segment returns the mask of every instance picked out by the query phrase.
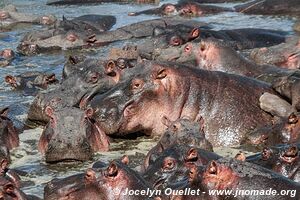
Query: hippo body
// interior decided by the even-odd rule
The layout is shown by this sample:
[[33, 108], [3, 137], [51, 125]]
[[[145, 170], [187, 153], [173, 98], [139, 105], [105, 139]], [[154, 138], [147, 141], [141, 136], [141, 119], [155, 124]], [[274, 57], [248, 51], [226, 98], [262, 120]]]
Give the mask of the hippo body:
[[[115, 87], [107, 93], [97, 96], [90, 102], [90, 106], [95, 110], [95, 119], [104, 132], [109, 135], [122, 135], [138, 131], [142, 131], [147, 134], [152, 135], [161, 135], [164, 131], [166, 126], [156, 121], [164, 115], [172, 120], [178, 119], [182, 116], [186, 116], [193, 120], [198, 116], [201, 116], [205, 122], [204, 127], [206, 134], [206, 138], [215, 146], [228, 146], [240, 144], [240, 141], [250, 132], [255, 129], [270, 123], [271, 116], [260, 109], [258, 104], [258, 100], [261, 94], [266, 91], [272, 92], [269, 85], [259, 81], [252, 79], [220, 72], [211, 72], [178, 65], [174, 63], [145, 62], [140, 65], [143, 70], [132, 78]], [[156, 101], [152, 101], [149, 96], [156, 97]], [[147, 112], [148, 109], [157, 111], [155, 112]], [[136, 83], [136, 88], [131, 85]], [[140, 92], [135, 93], [135, 89]], [[243, 124], [236, 123], [238, 121]]]
[[247, 14], [251, 14], [272, 15], [292, 15], [299, 16], [300, 12], [300, 4], [298, 0], [287, 0], [283, 1], [279, 0], [266, 0], [262, 1], [260, 0], [256, 0], [241, 5], [235, 6], [236, 11], [239, 12]]

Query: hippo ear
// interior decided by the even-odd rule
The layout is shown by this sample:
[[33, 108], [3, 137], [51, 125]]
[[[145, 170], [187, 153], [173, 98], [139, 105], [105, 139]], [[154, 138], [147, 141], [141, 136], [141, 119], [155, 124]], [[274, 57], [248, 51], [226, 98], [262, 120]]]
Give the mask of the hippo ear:
[[236, 154], [235, 159], [240, 161], [244, 161], [243, 162], [246, 160], [246, 157], [244, 153], [242, 152], [240, 152]]
[[157, 74], [156, 77], [156, 79], [164, 79], [167, 75], [166, 69], [160, 69]]
[[117, 176], [118, 172], [118, 166], [113, 162], [112, 161], [107, 169], [107, 172], [108, 176], [113, 177]]
[[291, 113], [289, 117], [288, 118], [288, 123], [291, 124], [296, 124], [298, 121], [298, 117], [295, 113]]
[[6, 159], [2, 159], [1, 163], [0, 164], [1, 170], [4, 171], [7, 169], [8, 165], [8, 160]]
[[94, 113], [94, 112], [93, 108], [90, 107], [86, 109], [85, 114], [87, 118], [92, 118], [92, 117]]
[[198, 153], [197, 149], [193, 148], [191, 148], [188, 152], [185, 159], [186, 162], [194, 162], [198, 160]]
[[291, 146], [285, 151], [284, 156], [290, 157], [294, 157], [298, 156], [298, 151], [299, 151], [297, 147], [298, 146], [293, 145]]
[[161, 120], [163, 124], [169, 128], [171, 126], [172, 122], [167, 116], [163, 116]]
[[90, 168], [86, 170], [85, 176], [85, 180], [89, 182], [95, 180], [96, 178], [96, 174], [94, 170]]
[[53, 83], [57, 81], [56, 76], [53, 72], [52, 74], [48, 75], [47, 75], [46, 79], [47, 83]]
[[14, 192], [15, 188], [13, 184], [9, 182], [9, 183], [6, 184], [3, 188], [3, 189], [6, 194], [15, 195]]
[[105, 73], [109, 76], [114, 76], [116, 75], [115, 71], [116, 65], [115, 61], [111, 60], [109, 60], [105, 66]]
[[218, 170], [218, 166], [216, 160], [215, 162], [214, 160], [210, 162], [207, 168], [207, 171], [211, 174], [212, 174], [216, 175]]
[[200, 32], [199, 28], [195, 28], [190, 32], [189, 36], [189, 40], [192, 40], [198, 37], [199, 37], [200, 33]]
[[0, 109], [0, 116], [5, 117], [7, 117], [9, 108], [7, 107]]
[[129, 163], [129, 157], [127, 155], [123, 155], [125, 156], [122, 156], [121, 161], [123, 164], [128, 165]]
[[50, 117], [51, 119], [53, 117], [54, 111], [50, 106], [47, 106], [45, 109], [45, 111], [46, 115]]
[[195, 117], [195, 122], [199, 123], [200, 127], [200, 131], [199, 129], [200, 132], [204, 132], [204, 127], [205, 123], [203, 117], [201, 115], [197, 115], [196, 119]]

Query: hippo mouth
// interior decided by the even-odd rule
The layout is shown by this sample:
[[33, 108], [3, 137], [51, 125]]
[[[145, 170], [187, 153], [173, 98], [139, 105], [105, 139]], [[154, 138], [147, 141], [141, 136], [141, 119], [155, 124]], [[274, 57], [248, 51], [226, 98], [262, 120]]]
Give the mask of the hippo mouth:
[[297, 147], [290, 147], [288, 150], [283, 153], [284, 154], [280, 156], [280, 159], [283, 161], [287, 163], [292, 163], [296, 161], [297, 159], [298, 161], [299, 156], [299, 152]]

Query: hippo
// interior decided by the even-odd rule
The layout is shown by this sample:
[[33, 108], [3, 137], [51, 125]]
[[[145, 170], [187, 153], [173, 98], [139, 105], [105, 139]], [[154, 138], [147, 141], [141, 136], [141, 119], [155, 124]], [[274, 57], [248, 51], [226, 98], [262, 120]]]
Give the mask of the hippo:
[[187, 118], [181, 118], [173, 122], [165, 117], [162, 119], [164, 124], [168, 127], [165, 133], [163, 134], [158, 142], [158, 144], [149, 151], [145, 159], [143, 167], [147, 168], [150, 162], [152, 162], [166, 149], [174, 145], [179, 144], [177, 145], [184, 144], [189, 145], [209, 151], [213, 151], [212, 144], [206, 140], [204, 131], [203, 129], [204, 123], [202, 118], [196, 119], [196, 121], [192, 121]]
[[208, 162], [212, 160], [221, 158], [220, 156], [212, 152], [197, 148], [186, 145], [173, 145], [173, 146], [163, 151], [159, 156], [146, 170], [143, 174], [144, 179], [152, 184], [153, 188], [158, 189], [173, 188], [177, 188], [181, 185], [184, 186], [187, 182], [187, 173], [191, 167], [195, 166], [205, 166]]
[[[99, 34], [112, 28], [112, 27], [116, 22], [116, 17], [109, 15], [84, 15], [79, 17], [69, 20], [63, 17], [63, 19], [56, 22], [55, 25], [46, 30], [42, 31], [35, 31], [27, 33], [23, 38], [17, 48], [18, 52], [24, 55], [33, 55], [39, 52], [39, 48], [45, 47], [48, 50], [53, 49], [53, 50], [57, 49], [56, 45], [62, 45], [60, 42], [64, 41], [64, 48], [66, 49], [70, 47], [78, 47], [77, 45], [89, 45], [93, 46], [96, 41], [96, 34]], [[52, 41], [52, 44], [48, 43]]]
[[47, 5], [53, 5], [57, 6], [62, 5], [81, 5], [90, 4], [94, 4], [101, 3], [99, 4], [106, 3], [130, 3], [147, 4], [157, 4], [160, 2], [157, 0], [116, 0], [118, 1], [112, 0], [48, 0], [47, 3]]
[[0, 198], [7, 200], [27, 200], [31, 199], [16, 186], [15, 185], [14, 183], [4, 177], [0, 176]]
[[5, 67], [9, 65], [12, 61], [14, 59], [15, 55], [14, 51], [11, 49], [4, 49], [0, 51], [0, 67]]
[[212, 37], [218, 39], [224, 40], [225, 43], [237, 50], [252, 49], [258, 47], [264, 47], [279, 44], [285, 41], [286, 36], [286, 32], [270, 30], [268, 29], [244, 28], [245, 29], [220, 30], [210, 30], [209, 27], [201, 27], [181, 26], [177, 26], [171, 29], [165, 29], [157, 27], [154, 32], [156, 37], [147, 40], [139, 45], [138, 44], [138, 49], [141, 56], [150, 59], [171, 60], [175, 57], [176, 58], [178, 53], [182, 53], [183, 49], [180, 47], [190, 41], [200, 42], [204, 39], [210, 38]]
[[118, 160], [111, 161], [108, 166], [104, 169], [100, 169], [92, 168], [87, 169], [85, 173], [81, 174], [74, 175], [63, 179], [55, 179], [51, 181], [45, 186], [44, 191], [44, 200], [51, 200], [61, 199], [70, 200], [84, 200], [93, 199], [97, 200], [110, 199], [116, 199], [121, 200], [130, 199], [135, 200], [150, 199], [154, 199], [144, 194], [136, 195], [131, 195], [131, 196], [127, 194], [129, 190], [151, 190], [150, 186], [138, 173], [131, 169], [127, 166], [129, 161], [128, 158], [120, 161]]
[[[205, 135], [208, 141], [214, 146], [227, 146], [238, 145], [245, 136], [250, 132], [265, 126], [271, 122], [272, 116], [260, 109], [258, 104], [258, 100], [261, 94], [267, 91], [273, 93], [269, 85], [265, 83], [249, 78], [220, 72], [201, 70], [174, 63], [169, 63], [150, 61], [145, 61], [139, 65], [141, 70], [136, 75], [120, 84], [117, 85], [109, 91], [101, 95], [96, 95], [87, 106], [95, 110], [94, 117], [98, 124], [107, 135], [123, 135], [140, 131], [148, 135], [162, 135], [166, 128], [161, 121], [156, 120], [165, 116], [173, 121], [184, 116], [188, 117], [192, 120], [196, 119], [200, 114], [204, 121], [204, 125]], [[242, 123], [236, 123], [237, 120]]]
[[58, 83], [58, 81], [56, 78], [54, 73], [50, 73], [38, 72], [34, 71], [32, 72], [26, 72], [22, 74], [15, 76], [11, 75], [7, 75], [5, 78], [6, 83], [8, 83], [13, 88], [16, 90], [22, 90], [24, 91], [24, 95], [30, 95], [35, 96], [40, 89], [46, 89], [49, 85]]
[[48, 123], [45, 127], [39, 141], [38, 147], [40, 152], [45, 155], [46, 162], [51, 163], [75, 161], [83, 161], [88, 160], [92, 158], [93, 152], [102, 151], [107, 151], [109, 147], [109, 140], [106, 136], [96, 124], [92, 117], [93, 114], [91, 109], [84, 111], [74, 107], [67, 107], [55, 110], [49, 106], [46, 106], [45, 112], [51, 120]]
[[[230, 158], [221, 158], [216, 161], [212, 161], [206, 166], [204, 170], [197, 174], [195, 179], [198, 180], [199, 187], [208, 193], [209, 190], [226, 190], [231, 192], [215, 196], [215, 199], [220, 199], [253, 200], [277, 199], [281, 200], [292, 199], [299, 199], [300, 195], [296, 193], [300, 188], [300, 184], [292, 181], [283, 176], [276, 173], [268, 169], [262, 167], [255, 164], [241, 161]], [[248, 194], [250, 190], [252, 194]], [[285, 190], [285, 193], [281, 192]]]
[[156, 26], [165, 27], [172, 25], [181, 24], [192, 24], [199, 27], [206, 23], [181, 19], [165, 18], [159, 19], [149, 20], [132, 24], [119, 28], [115, 30], [102, 32], [98, 34], [96, 33], [86, 33], [86, 30], [77, 29], [65, 31], [66, 30], [59, 31], [58, 32], [56, 28], [44, 31], [32, 32], [28, 33], [21, 41], [17, 48], [18, 52], [24, 55], [33, 55], [43, 53], [50, 53], [54, 51], [77, 49], [99, 48], [105, 45], [107, 45], [113, 42], [127, 40], [137, 38], [143, 38], [148, 37], [153, 35], [153, 31]]
[[203, 16], [209, 14], [214, 14], [222, 12], [227, 12], [234, 11], [233, 9], [229, 8], [222, 7], [209, 5], [205, 5], [201, 4], [191, 1], [181, 1], [177, 4], [170, 4], [172, 3], [164, 4], [159, 8], [155, 8], [142, 11], [128, 14], [130, 16], [135, 16], [143, 14], [167, 16], [178, 15], [186, 17], [196, 17]]
[[[208, 38], [206, 39], [202, 39], [200, 43], [187, 43], [178, 54], [178, 55], [173, 57], [172, 61], [180, 62], [184, 63], [186, 62], [191, 63], [196, 62], [197, 66], [202, 69], [216, 71], [221, 71], [229, 73], [234, 74], [256, 78], [263, 81], [271, 83], [277, 78], [283, 76], [293, 74], [295, 70], [283, 69], [275, 66], [269, 65], [258, 65], [254, 62], [247, 59], [242, 55], [238, 53], [229, 45], [226, 42], [218, 40], [214, 38]], [[168, 51], [164, 53], [168, 56]], [[215, 54], [219, 55], [216, 59]]]
[[6, 31], [10, 30], [15, 27], [19, 24], [35, 24], [50, 25], [55, 24], [56, 20], [55, 16], [51, 15], [40, 16], [27, 14], [18, 12], [15, 6], [13, 5], [8, 5], [6, 6], [0, 10], [0, 30], [2, 31]]
[[292, 69], [299, 69], [300, 67], [300, 48], [299, 37], [294, 36], [290, 38], [284, 43], [269, 47], [257, 48], [252, 50], [250, 54], [250, 58], [254, 60], [256, 63], [261, 64], [266, 64], [275, 65], [283, 68]]
[[87, 102], [95, 95], [98, 93], [103, 93], [108, 90], [135, 71], [135, 69], [131, 69], [119, 67], [117, 61], [111, 60], [89, 59], [73, 64], [67, 64], [64, 68], [64, 80], [59, 87], [45, 93], [39, 93], [35, 98], [29, 109], [27, 120], [27, 124], [30, 125], [38, 124], [45, 125], [49, 120], [44, 110], [48, 105], [58, 109], [67, 106], [71, 106], [84, 107]]
[[271, 169], [276, 172], [296, 182], [300, 183], [300, 172], [299, 168], [300, 162], [299, 155], [300, 157], [299, 151], [300, 145], [290, 144], [292, 145], [282, 145], [278, 147], [264, 148], [261, 153], [246, 157], [246, 161], [249, 162], [257, 164], [266, 168]]
[[278, 0], [256, 0], [244, 4], [238, 5], [234, 7], [237, 12], [248, 14], [270, 15], [292, 15], [299, 16], [300, 12], [300, 4], [298, 0], [284, 0], [286, 1]]
[[244, 142], [241, 143], [246, 144], [251, 144], [257, 146], [258, 148], [261, 146], [272, 146], [283, 143], [291, 144], [295, 143], [300, 142], [299, 132], [300, 124], [300, 118], [298, 113], [293, 113], [289, 115], [291, 116], [280, 118], [274, 121], [273, 125], [265, 127], [259, 130], [255, 131], [248, 135]]
[[6, 160], [8, 155], [9, 157], [8, 151], [18, 146], [19, 146], [19, 140], [18, 131], [11, 120], [7, 117], [8, 112], [8, 108], [7, 107], [5, 108], [0, 109], [0, 132], [1, 138], [0, 142], [1, 150], [1, 160], [3, 155]]
[[[300, 110], [300, 89], [299, 91], [300, 83], [300, 78], [292, 74], [291, 75], [283, 76], [278, 78], [273, 81], [272, 86], [278, 93], [289, 101], [296, 110]], [[296, 74], [297, 76], [297, 71]]]

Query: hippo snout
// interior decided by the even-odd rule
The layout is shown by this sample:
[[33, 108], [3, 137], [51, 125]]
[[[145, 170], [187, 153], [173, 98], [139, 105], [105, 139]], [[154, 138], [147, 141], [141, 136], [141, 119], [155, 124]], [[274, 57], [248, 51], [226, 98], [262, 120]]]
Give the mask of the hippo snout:
[[75, 144], [74, 145], [75, 138], [73, 142], [59, 140], [50, 142], [47, 148], [46, 155], [45, 153], [46, 159], [46, 161], [50, 163], [53, 162], [58, 162], [63, 161], [67, 162], [74, 161], [85, 161], [91, 159], [93, 154], [93, 151], [91, 147], [86, 139], [79, 141], [81, 140], [76, 141], [79, 143]]

